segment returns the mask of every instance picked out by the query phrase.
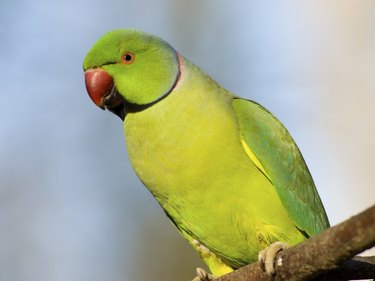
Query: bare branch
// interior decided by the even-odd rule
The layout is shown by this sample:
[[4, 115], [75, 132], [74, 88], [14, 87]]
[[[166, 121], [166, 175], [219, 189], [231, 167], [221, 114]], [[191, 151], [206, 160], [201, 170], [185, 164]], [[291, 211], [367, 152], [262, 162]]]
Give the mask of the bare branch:
[[[323, 280], [338, 280], [375, 278], [375, 257], [356, 257], [352, 259], [355, 255], [375, 246], [375, 205], [365, 211], [353, 217], [338, 225], [333, 227], [318, 235], [309, 239], [302, 243], [279, 253], [276, 259], [276, 274], [273, 280], [278, 281], [285, 280], [292, 281]], [[265, 281], [271, 279], [262, 270], [256, 262], [221, 277], [216, 281]]]

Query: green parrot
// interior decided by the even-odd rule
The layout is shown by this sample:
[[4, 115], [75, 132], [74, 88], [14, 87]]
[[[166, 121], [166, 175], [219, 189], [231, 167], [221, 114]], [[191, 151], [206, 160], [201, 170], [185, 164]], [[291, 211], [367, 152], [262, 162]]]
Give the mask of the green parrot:
[[294, 245], [330, 227], [327, 216], [311, 176], [299, 149], [286, 129], [269, 111], [256, 102], [240, 98], [222, 87], [207, 74], [184, 57], [166, 42], [157, 37], [135, 29], [119, 29], [107, 33], [91, 48], [83, 63], [86, 88], [90, 97], [95, 104], [116, 114], [123, 120], [128, 156], [136, 174], [156, 199], [179, 231], [198, 252], [212, 273], [219, 276], [257, 260], [259, 251], [278, 241]]

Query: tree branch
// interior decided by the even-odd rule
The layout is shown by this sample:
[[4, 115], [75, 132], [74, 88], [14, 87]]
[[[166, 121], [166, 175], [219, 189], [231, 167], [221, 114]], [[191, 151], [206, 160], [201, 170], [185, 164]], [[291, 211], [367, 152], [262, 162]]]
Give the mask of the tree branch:
[[[375, 278], [375, 257], [354, 257], [355, 255], [375, 246], [375, 206], [373, 206], [363, 212], [347, 220], [340, 224], [330, 228], [318, 235], [307, 240], [300, 244], [282, 251], [277, 255], [276, 262], [276, 274], [273, 280], [276, 281], [286, 280], [290, 281], [327, 280], [339, 280]], [[256, 262], [214, 280], [217, 281], [267, 281], [271, 278], [260, 268], [258, 263]]]

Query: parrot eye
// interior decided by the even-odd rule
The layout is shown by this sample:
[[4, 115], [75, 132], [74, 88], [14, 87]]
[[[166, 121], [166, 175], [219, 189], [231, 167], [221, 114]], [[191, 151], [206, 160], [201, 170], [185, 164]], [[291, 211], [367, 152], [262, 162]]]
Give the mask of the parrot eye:
[[122, 55], [121, 62], [124, 64], [131, 64], [133, 63], [135, 59], [135, 55], [131, 52], [128, 51], [126, 52]]

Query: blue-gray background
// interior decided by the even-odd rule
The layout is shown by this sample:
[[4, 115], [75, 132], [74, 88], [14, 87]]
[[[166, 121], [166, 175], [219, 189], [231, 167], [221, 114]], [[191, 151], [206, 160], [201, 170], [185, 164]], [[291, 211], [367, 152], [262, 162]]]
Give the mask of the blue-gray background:
[[137, 179], [128, 162], [120, 119], [95, 107], [86, 94], [81, 66], [84, 56], [93, 43], [108, 30], [121, 27], [135, 27], [161, 36], [187, 57], [205, 70], [225, 87], [239, 95], [259, 102], [268, 108], [286, 125], [301, 149], [312, 173], [332, 224], [337, 223], [373, 204], [375, 197], [374, 175], [375, 143], [375, 2], [371, 0], [298, 1], [163, 0], [107, 0], [35, 0], [1, 0], [0, 8], [0, 279], [5, 281], [44, 280], [53, 281], [148, 280], [188, 280], [194, 275], [194, 266], [202, 265], [193, 250], [178, 234], [148, 192]]

